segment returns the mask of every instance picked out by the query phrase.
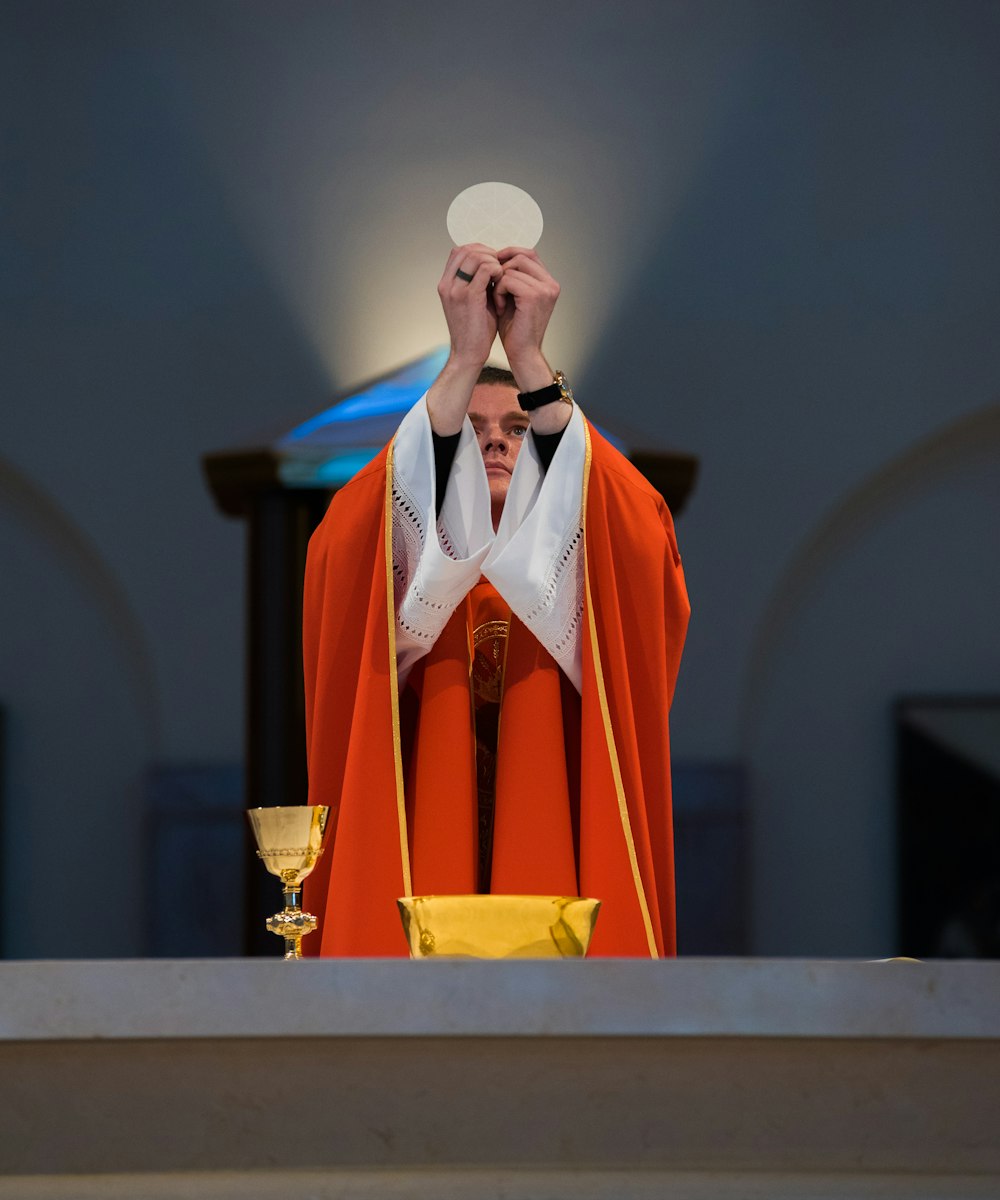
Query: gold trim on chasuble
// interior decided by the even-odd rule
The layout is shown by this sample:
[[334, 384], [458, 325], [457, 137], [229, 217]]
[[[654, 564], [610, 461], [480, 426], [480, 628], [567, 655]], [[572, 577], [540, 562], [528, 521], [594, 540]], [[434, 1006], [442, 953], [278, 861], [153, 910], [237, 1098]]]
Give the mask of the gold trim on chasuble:
[[[473, 632], [473, 646], [472, 677], [475, 694], [482, 700], [490, 703], [499, 704], [502, 696], [507, 641], [509, 630], [509, 622], [505, 620], [490, 620], [479, 625]], [[492, 669], [486, 670], [485, 655], [476, 657], [475, 653], [483, 643], [493, 641], [493, 658]], [[499, 653], [502, 645], [503, 654]]]
[[472, 631], [470, 661], [470, 676], [475, 744], [478, 842], [477, 891], [482, 894], [491, 891], [492, 861], [496, 806], [496, 773], [510, 627], [508, 619], [491, 619], [478, 624]]
[[399, 694], [396, 652], [394, 590], [392, 558], [392, 497], [394, 444], [390, 442], [386, 463], [386, 483], [384, 509], [384, 550], [386, 577], [387, 613], [390, 693], [397, 807], [404, 897], [412, 896], [412, 885], [405, 803], [399, 708]]
[[585, 421], [586, 452], [582, 496], [585, 591], [585, 604], [588, 616], [588, 630], [596, 676], [599, 702], [617, 798], [620, 818], [634, 883], [646, 934], [650, 957], [659, 957], [648, 906], [640, 874], [608, 702], [598, 640], [591, 589], [586, 534], [587, 504], [592, 451], [589, 429]]

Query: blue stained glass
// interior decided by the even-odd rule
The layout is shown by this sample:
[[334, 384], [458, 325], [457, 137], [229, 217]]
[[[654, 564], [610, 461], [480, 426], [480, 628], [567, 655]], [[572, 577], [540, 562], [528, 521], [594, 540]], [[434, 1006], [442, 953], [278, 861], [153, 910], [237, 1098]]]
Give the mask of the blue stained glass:
[[324, 429], [334, 433], [333, 427], [341, 427], [349, 423], [373, 418], [397, 415], [401, 417], [428, 389], [441, 370], [447, 358], [447, 348], [441, 348], [385, 378], [379, 380], [364, 390], [343, 400], [294, 429], [280, 440], [284, 447], [306, 439]]
[[315, 484], [322, 486], [338, 486], [348, 481], [372, 460], [378, 453], [378, 449], [370, 449], [347, 454], [327, 460], [316, 468], [314, 475]]

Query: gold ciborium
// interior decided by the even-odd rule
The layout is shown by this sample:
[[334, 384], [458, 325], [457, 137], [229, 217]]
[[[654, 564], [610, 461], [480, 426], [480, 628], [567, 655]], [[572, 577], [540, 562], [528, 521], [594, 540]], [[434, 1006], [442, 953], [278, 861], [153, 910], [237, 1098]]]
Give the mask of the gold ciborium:
[[478, 895], [434, 895], [402, 898], [397, 901], [412, 957], [526, 958], [581, 957], [586, 955], [600, 905], [600, 900], [575, 897], [532, 895]]
[[320, 805], [257, 807], [247, 812], [258, 847], [257, 853], [270, 873], [280, 878], [283, 884], [285, 908], [267, 919], [267, 930], [285, 939], [285, 959], [301, 959], [301, 938], [317, 928], [317, 918], [301, 909], [301, 885], [314, 868], [322, 852], [322, 841], [329, 812], [328, 807]]

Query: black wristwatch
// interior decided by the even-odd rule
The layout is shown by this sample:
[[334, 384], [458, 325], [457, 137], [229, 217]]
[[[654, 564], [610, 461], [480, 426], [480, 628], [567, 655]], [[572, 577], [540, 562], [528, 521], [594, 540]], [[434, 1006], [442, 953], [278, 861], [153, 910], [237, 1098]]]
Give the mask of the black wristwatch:
[[518, 402], [523, 411], [530, 412], [549, 403], [560, 401], [569, 404], [573, 404], [573, 393], [566, 381], [564, 374], [560, 371], [556, 371], [553, 383], [535, 391], [518, 394]]

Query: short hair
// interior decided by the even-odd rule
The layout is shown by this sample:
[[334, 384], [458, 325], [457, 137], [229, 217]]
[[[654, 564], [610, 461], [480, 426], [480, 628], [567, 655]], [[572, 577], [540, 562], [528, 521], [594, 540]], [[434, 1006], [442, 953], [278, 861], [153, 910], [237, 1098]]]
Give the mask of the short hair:
[[507, 369], [491, 365], [485, 365], [481, 370], [476, 381], [477, 385], [501, 385], [517, 389], [516, 381], [511, 371]]

